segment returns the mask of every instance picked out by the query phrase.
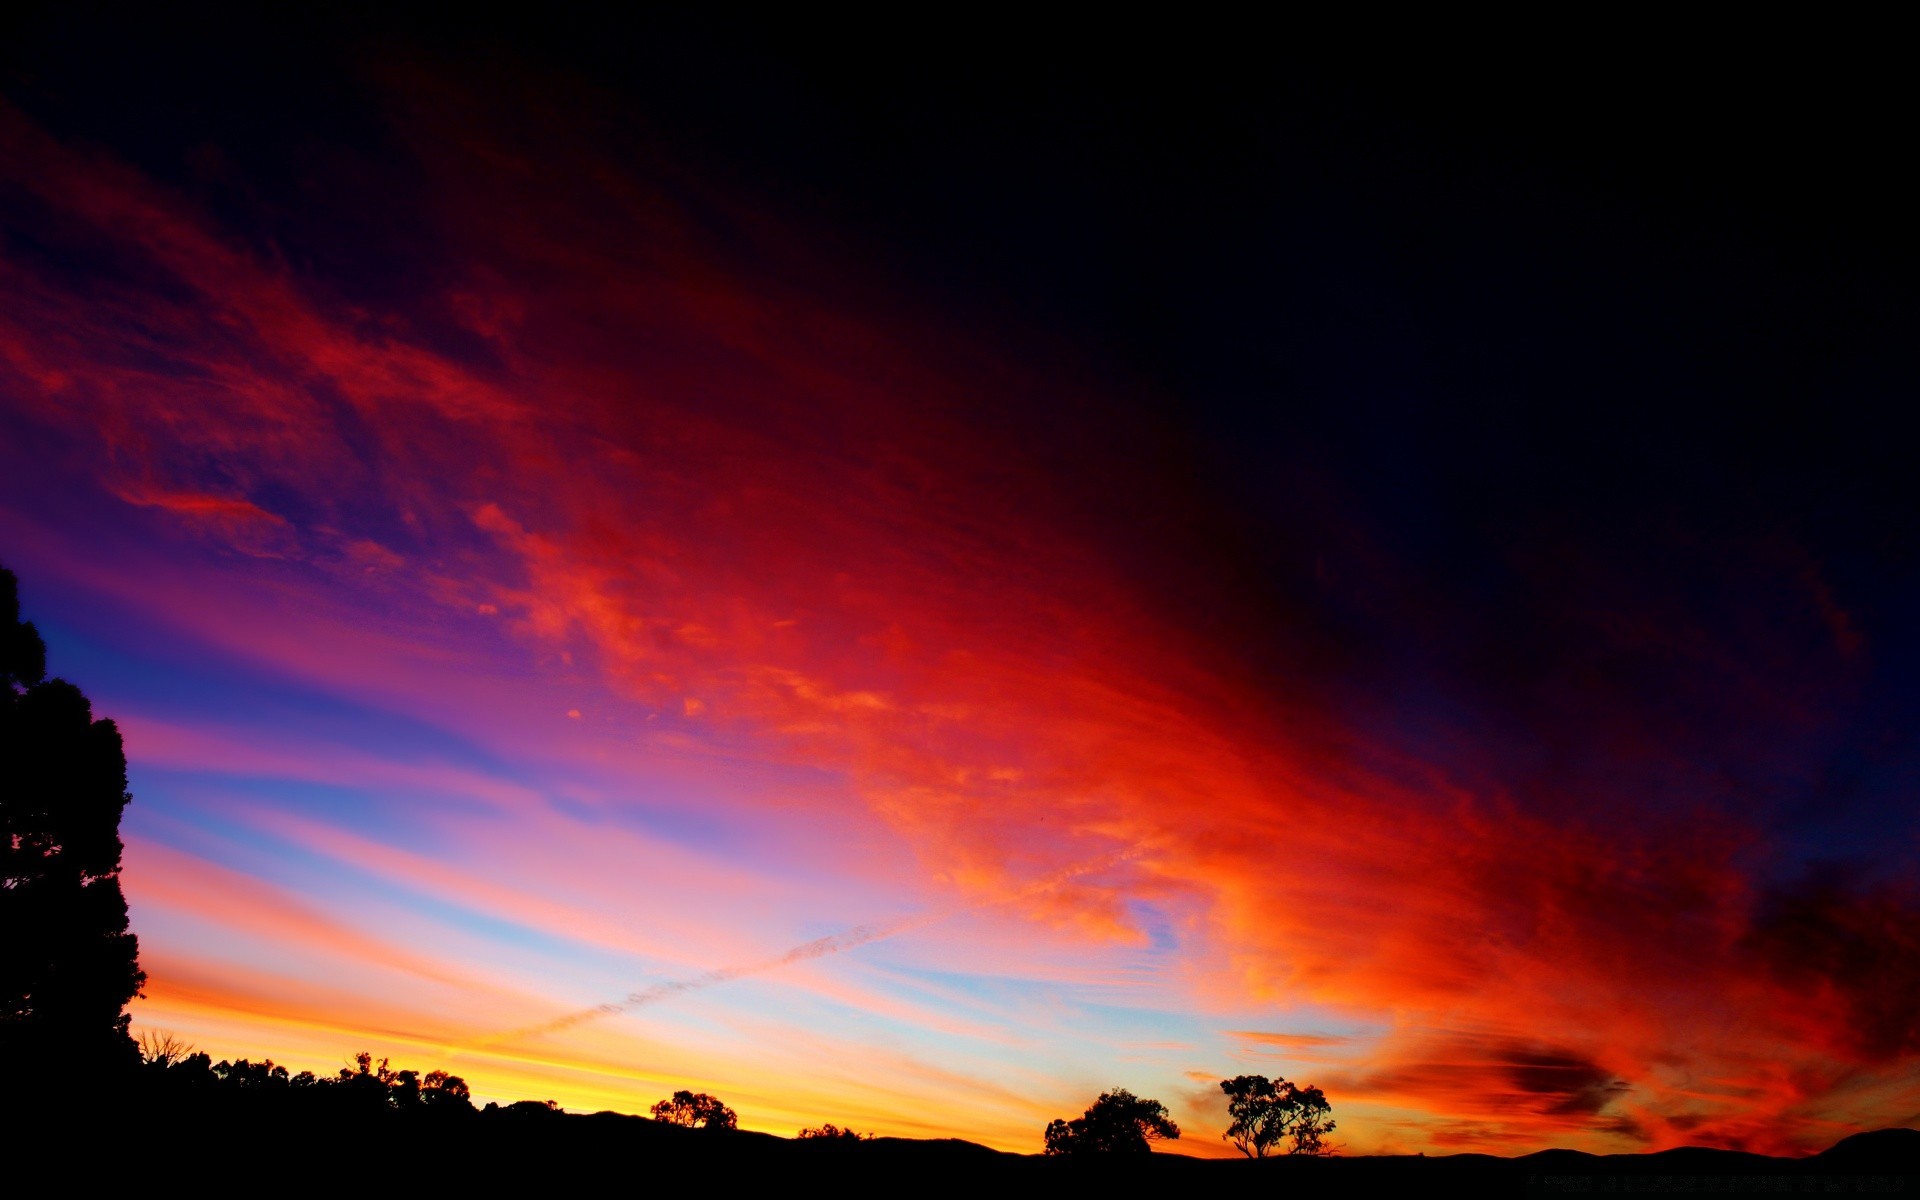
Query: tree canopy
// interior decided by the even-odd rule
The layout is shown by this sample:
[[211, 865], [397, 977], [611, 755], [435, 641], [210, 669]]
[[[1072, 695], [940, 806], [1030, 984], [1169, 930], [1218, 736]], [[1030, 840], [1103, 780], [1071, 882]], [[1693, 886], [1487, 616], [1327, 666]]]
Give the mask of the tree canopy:
[[130, 1070], [138, 1059], [123, 1009], [145, 983], [119, 880], [122, 850], [118, 827], [128, 796], [125, 757], [119, 732], [111, 720], [95, 719], [87, 698], [71, 682], [46, 678], [45, 645], [34, 625], [20, 620], [16, 576], [0, 568], [0, 932], [0, 1057], [21, 1077], [72, 1076], [76, 1068]]
[[1243, 1075], [1219, 1083], [1229, 1100], [1230, 1126], [1223, 1136], [1250, 1157], [1263, 1157], [1284, 1144], [1289, 1154], [1320, 1154], [1325, 1152], [1324, 1136], [1336, 1127], [1330, 1116], [1330, 1105], [1320, 1088], [1299, 1086], [1282, 1078], [1276, 1081], [1257, 1075]]
[[1147, 1154], [1152, 1140], [1180, 1138], [1180, 1131], [1161, 1102], [1135, 1096], [1127, 1089], [1114, 1089], [1099, 1096], [1082, 1117], [1071, 1120], [1055, 1119], [1045, 1130], [1045, 1153], [1049, 1155], [1082, 1156]]
[[737, 1125], [737, 1117], [733, 1110], [711, 1095], [682, 1090], [676, 1092], [669, 1098], [658, 1102], [651, 1107], [650, 1111], [655, 1120], [687, 1127], [714, 1130], [734, 1130]]

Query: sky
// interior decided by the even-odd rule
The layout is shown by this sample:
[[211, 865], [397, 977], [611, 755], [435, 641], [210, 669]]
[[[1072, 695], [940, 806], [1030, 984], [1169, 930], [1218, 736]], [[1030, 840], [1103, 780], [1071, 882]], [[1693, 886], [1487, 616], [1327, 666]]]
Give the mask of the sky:
[[1253, 1072], [1323, 1087], [1344, 1153], [1656, 1149], [1689, 1143], [1803, 1154], [1858, 1130], [1919, 1122], [1920, 772], [1920, 493], [1911, 474], [1913, 189], [1885, 150], [1910, 89], [1849, 40], [1601, 42], [1589, 60], [1539, 38], [1534, 57], [1432, 56], [1423, 30], [1382, 41], [1297, 30], [1269, 48], [1220, 29], [843, 29], [671, 19], [450, 28], [344, 8], [299, 23], [69, 7], [13, 17], [0, 58], [0, 550], [50, 658], [123, 731], [131, 769], [124, 880], [148, 981], [133, 1021], [209, 1050], [329, 1073], [359, 1049], [467, 1077], [479, 1097], [636, 1112], [681, 1087], [720, 1095], [752, 1130], [820, 1124], [1037, 1151], [1044, 1126], [1116, 1086], [1165, 1101], [1191, 1154], [1230, 1155], [1220, 1079]]

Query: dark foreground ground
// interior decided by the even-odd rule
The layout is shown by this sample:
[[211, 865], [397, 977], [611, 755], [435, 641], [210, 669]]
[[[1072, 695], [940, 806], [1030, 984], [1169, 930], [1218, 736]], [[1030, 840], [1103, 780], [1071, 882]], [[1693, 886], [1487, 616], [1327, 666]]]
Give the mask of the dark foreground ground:
[[809, 1143], [749, 1132], [717, 1133], [676, 1128], [628, 1115], [498, 1111], [454, 1114], [309, 1113], [227, 1097], [216, 1103], [171, 1103], [152, 1110], [118, 1105], [39, 1106], [12, 1113], [0, 1142], [0, 1195], [140, 1194], [181, 1184], [222, 1194], [569, 1195], [610, 1189], [631, 1197], [685, 1190], [728, 1196], [749, 1188], [784, 1193], [1022, 1196], [1136, 1195], [1381, 1196], [1642, 1194], [1653, 1195], [1920, 1195], [1920, 1130], [1891, 1129], [1849, 1137], [1819, 1155], [1797, 1160], [1691, 1147], [1644, 1155], [1597, 1156], [1555, 1149], [1510, 1159], [1481, 1155], [1208, 1161], [1167, 1152], [1119, 1162], [1082, 1162], [1002, 1153], [965, 1141], [881, 1139], [857, 1143]]

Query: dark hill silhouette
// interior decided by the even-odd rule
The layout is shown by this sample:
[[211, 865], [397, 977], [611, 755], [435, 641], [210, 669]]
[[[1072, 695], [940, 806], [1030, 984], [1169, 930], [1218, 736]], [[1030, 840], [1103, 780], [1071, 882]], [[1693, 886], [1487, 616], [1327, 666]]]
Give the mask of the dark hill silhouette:
[[[9, 1143], [21, 1147], [69, 1144], [77, 1131], [90, 1138], [90, 1179], [131, 1184], [146, 1180], [158, 1146], [172, 1163], [206, 1156], [228, 1177], [267, 1180], [310, 1164], [367, 1179], [404, 1179], [429, 1168], [435, 1186], [549, 1193], [590, 1190], [602, 1179], [644, 1180], [648, 1186], [894, 1188], [1015, 1196], [1077, 1193], [1094, 1189], [1278, 1188], [1300, 1195], [1427, 1194], [1436, 1188], [1475, 1196], [1605, 1191], [1711, 1192], [1715, 1194], [1911, 1194], [1920, 1189], [1920, 1131], [1893, 1129], [1851, 1136], [1819, 1155], [1789, 1159], [1695, 1146], [1641, 1155], [1594, 1155], [1559, 1148], [1507, 1159], [1486, 1154], [1205, 1159], [1160, 1152], [1108, 1161], [1007, 1153], [958, 1139], [800, 1139], [742, 1130], [715, 1132], [619, 1113], [565, 1114], [538, 1100], [500, 1106], [358, 1104], [353, 1088], [320, 1080], [299, 1086], [259, 1064], [217, 1064], [191, 1084], [143, 1076], [129, 1089], [104, 1089], [85, 1105], [14, 1114]], [[31, 1154], [10, 1155], [9, 1173], [23, 1183], [43, 1178]], [[72, 1164], [52, 1158], [44, 1177], [53, 1178]]]
[[1813, 1158], [1822, 1166], [1832, 1170], [1887, 1171], [1920, 1171], [1920, 1130], [1904, 1128], [1889, 1128], [1848, 1136]]

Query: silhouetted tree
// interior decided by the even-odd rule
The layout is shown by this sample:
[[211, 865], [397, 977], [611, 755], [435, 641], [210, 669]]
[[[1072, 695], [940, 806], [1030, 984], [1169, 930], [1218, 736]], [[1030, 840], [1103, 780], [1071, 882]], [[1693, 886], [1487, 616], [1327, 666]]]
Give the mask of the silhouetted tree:
[[286, 1068], [275, 1064], [269, 1059], [256, 1063], [246, 1059], [231, 1062], [223, 1061], [212, 1067], [213, 1074], [227, 1089], [243, 1089], [252, 1090], [285, 1088], [290, 1086], [290, 1075]]
[[1265, 1157], [1272, 1149], [1290, 1140], [1289, 1154], [1324, 1154], [1324, 1135], [1335, 1128], [1335, 1122], [1329, 1119], [1330, 1105], [1319, 1088], [1298, 1086], [1282, 1078], [1276, 1081], [1257, 1075], [1245, 1075], [1221, 1081], [1220, 1087], [1229, 1099], [1229, 1112], [1233, 1122], [1223, 1136], [1250, 1157]]
[[429, 1111], [442, 1113], [449, 1112], [473, 1112], [473, 1106], [469, 1087], [464, 1079], [441, 1070], [434, 1070], [422, 1079], [420, 1096], [422, 1105]]
[[16, 1079], [89, 1076], [130, 1071], [140, 1061], [123, 1010], [144, 982], [119, 880], [122, 848], [117, 826], [128, 796], [122, 740], [112, 720], [94, 720], [87, 698], [68, 681], [45, 678], [45, 645], [34, 626], [20, 621], [16, 577], [0, 568], [0, 951], [0, 1058]]
[[806, 1128], [799, 1131], [797, 1137], [802, 1140], [837, 1142], [854, 1142], [871, 1139], [871, 1134], [861, 1134], [849, 1128], [838, 1127], [830, 1123], [823, 1123], [820, 1127]]
[[397, 1072], [389, 1087], [389, 1103], [402, 1110], [416, 1109], [422, 1106], [422, 1097], [419, 1072], [411, 1070], [402, 1070]]
[[1050, 1123], [1045, 1132], [1045, 1154], [1080, 1156], [1149, 1154], [1151, 1140], [1180, 1138], [1180, 1130], [1169, 1118], [1165, 1106], [1158, 1101], [1136, 1097], [1126, 1089], [1116, 1089], [1099, 1096], [1082, 1117], [1070, 1121], [1057, 1119]]
[[214, 1073], [212, 1060], [206, 1052], [190, 1052], [178, 1059], [157, 1069], [164, 1074], [164, 1081], [171, 1089], [210, 1089], [218, 1085], [220, 1080]]
[[140, 1034], [136, 1044], [138, 1054], [143, 1065], [151, 1070], [163, 1072], [194, 1052], [194, 1048], [170, 1032], [146, 1030]]
[[[387, 1058], [375, 1060], [370, 1052], [361, 1052], [328, 1083], [339, 1092], [342, 1098], [365, 1109], [395, 1109], [403, 1112], [420, 1110], [442, 1113], [474, 1111], [469, 1087], [461, 1077], [437, 1069], [422, 1075], [413, 1069], [393, 1070]], [[303, 1085], [298, 1076], [287, 1081], [300, 1087], [320, 1082], [307, 1073], [307, 1082]], [[523, 1102], [540, 1103], [557, 1109], [553, 1102]]]
[[342, 1098], [367, 1110], [385, 1109], [390, 1106], [390, 1090], [397, 1080], [397, 1073], [391, 1070], [388, 1058], [381, 1058], [376, 1062], [370, 1052], [361, 1052], [355, 1055], [350, 1066], [343, 1067], [338, 1071], [334, 1084]]
[[652, 1106], [650, 1112], [655, 1120], [687, 1127], [714, 1130], [734, 1130], [737, 1124], [736, 1113], [712, 1095], [681, 1090]]
[[1329, 1152], [1323, 1138], [1337, 1127], [1330, 1117], [1330, 1104], [1320, 1089], [1312, 1087], [1296, 1088], [1295, 1095], [1300, 1103], [1300, 1113], [1292, 1126], [1290, 1154], [1318, 1155]]

